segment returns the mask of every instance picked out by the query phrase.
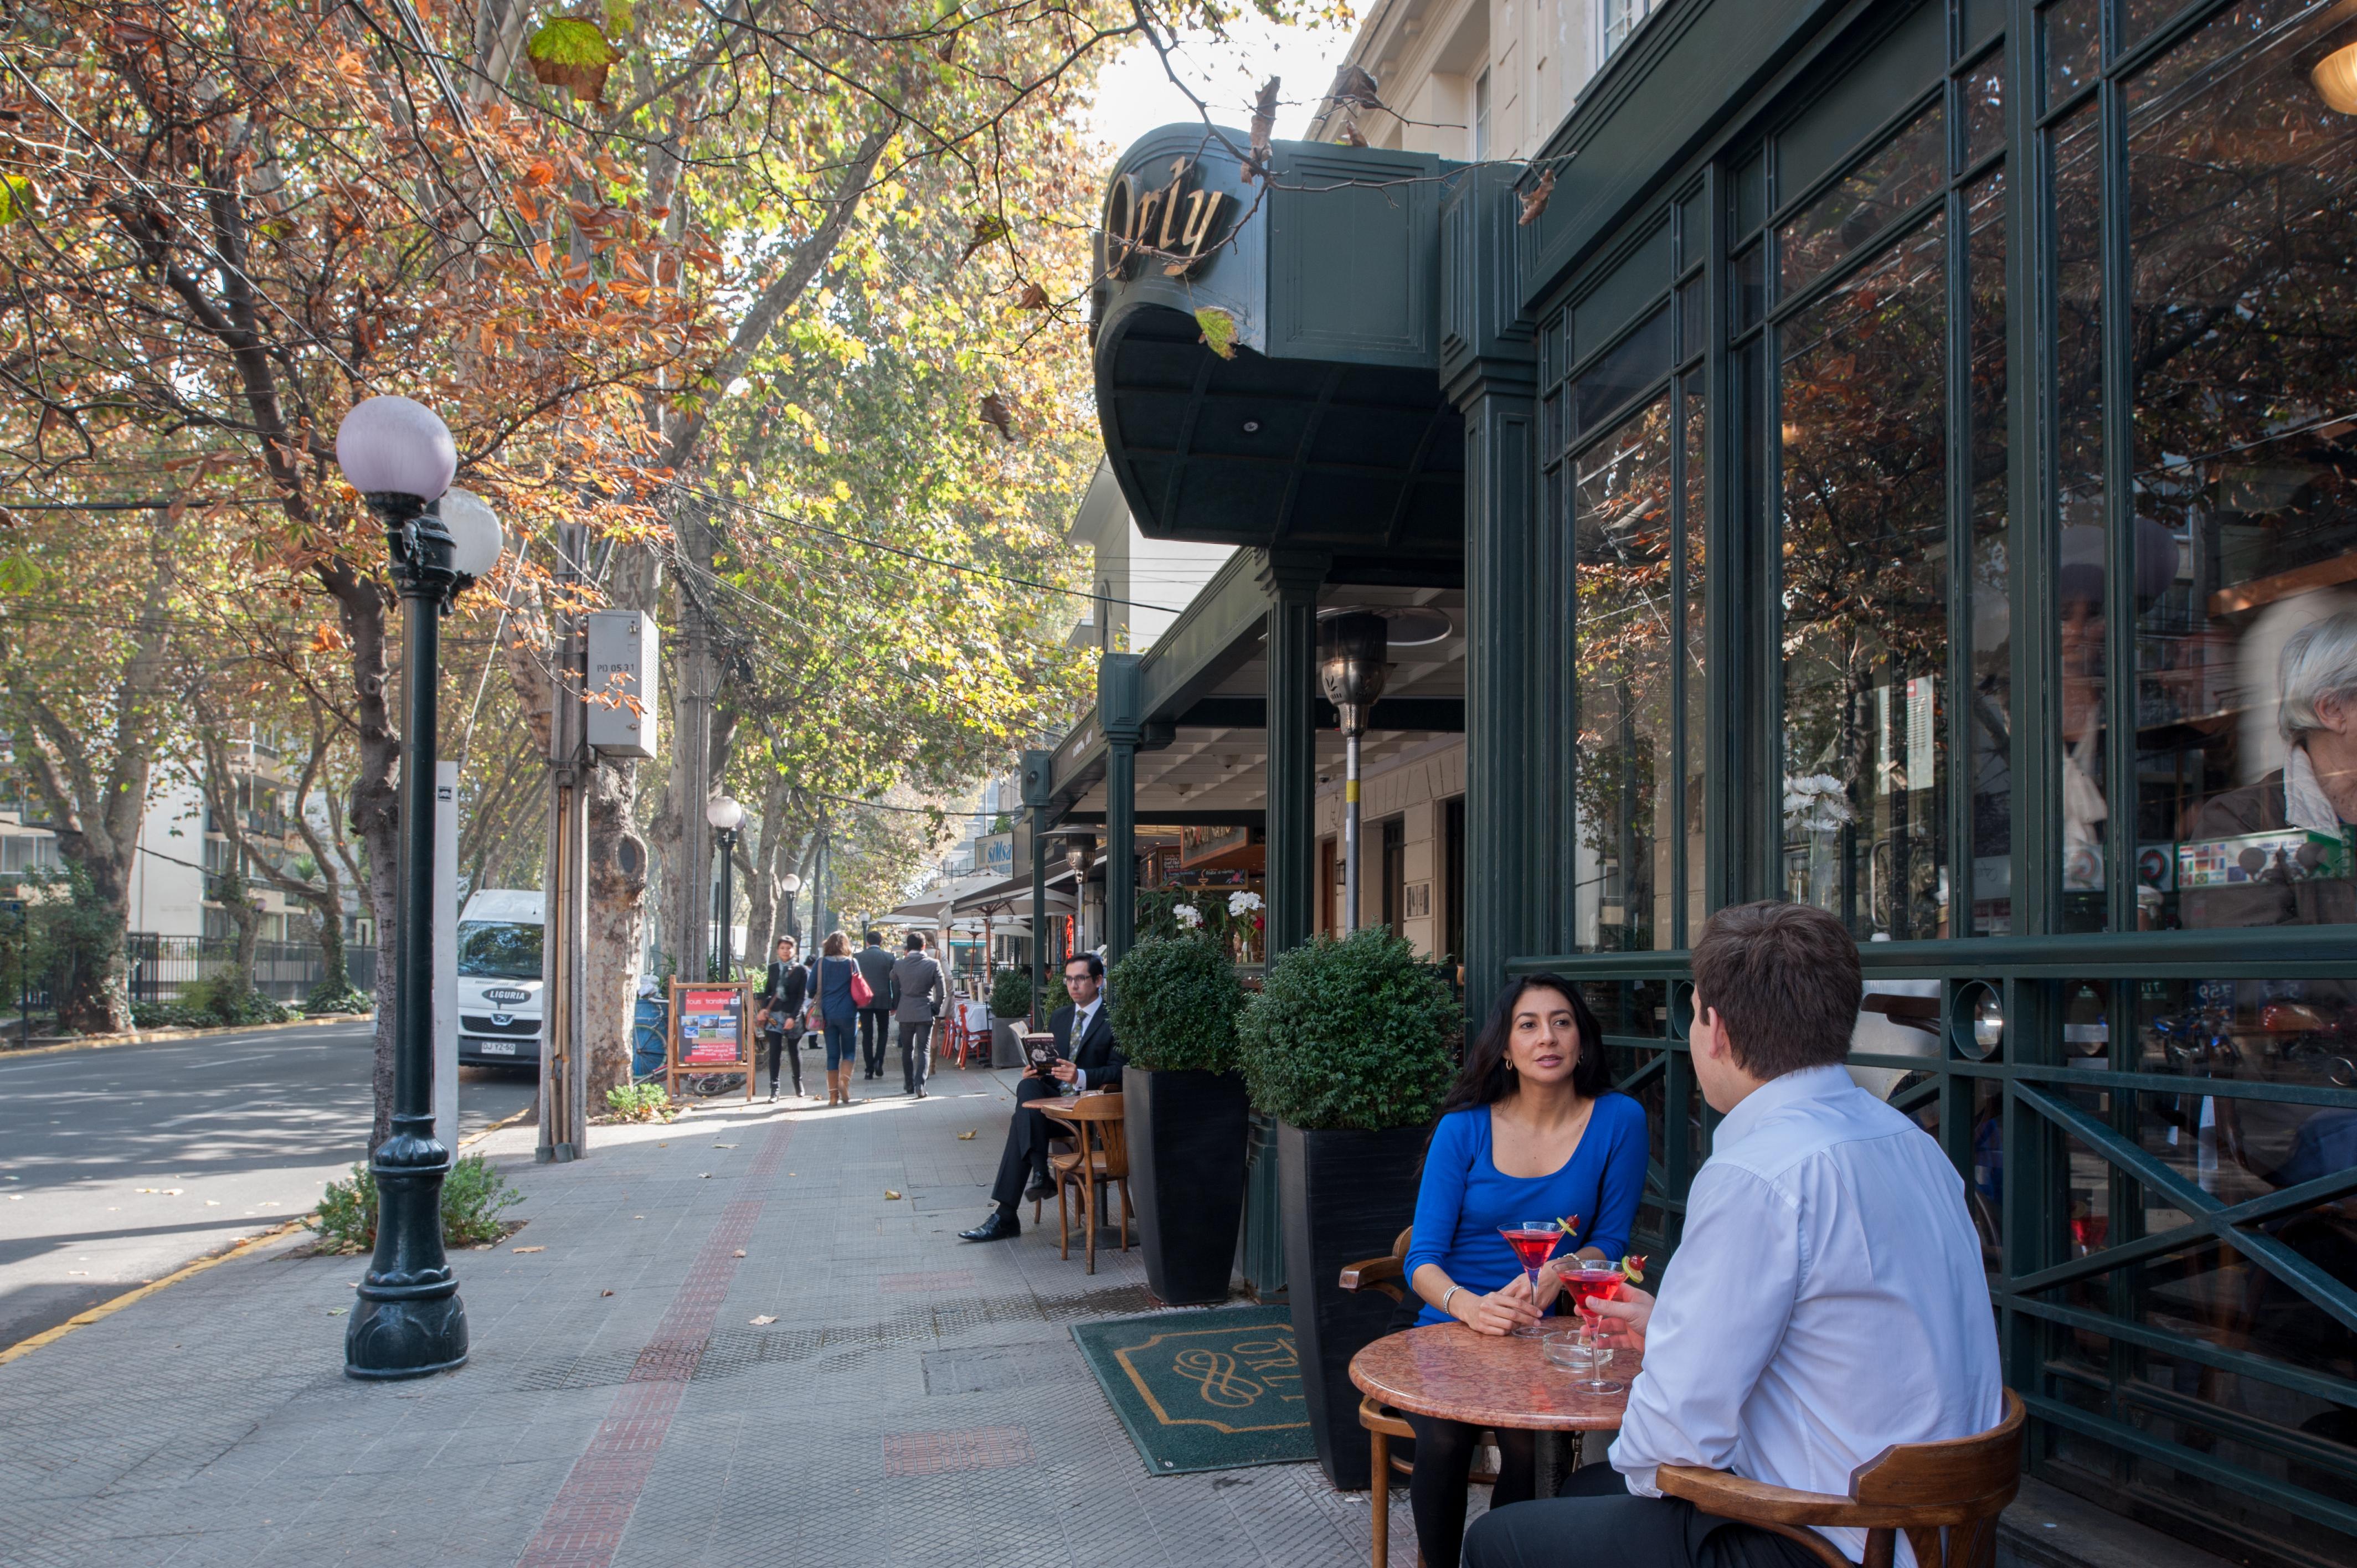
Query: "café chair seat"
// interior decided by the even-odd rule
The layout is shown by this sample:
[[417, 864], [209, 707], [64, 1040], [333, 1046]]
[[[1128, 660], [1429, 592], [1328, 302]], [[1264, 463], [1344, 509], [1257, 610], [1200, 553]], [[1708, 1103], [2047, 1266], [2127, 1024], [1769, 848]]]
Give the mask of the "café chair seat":
[[1802, 1543], [1830, 1568], [1854, 1568], [1832, 1543], [1808, 1527], [1851, 1528], [1867, 1530], [1864, 1568], [1892, 1568], [1897, 1534], [1904, 1531], [1921, 1568], [1993, 1568], [1999, 1516], [2018, 1490], [2025, 1406], [2017, 1393], [2007, 1389], [1999, 1425], [1972, 1436], [1932, 1443], [1892, 1445], [1854, 1471], [1846, 1496], [1798, 1491], [1696, 1466], [1663, 1466], [1656, 1482], [1664, 1495], [1686, 1498], [1709, 1515], [1763, 1528]]
[[[1370, 1433], [1373, 1568], [1387, 1568], [1389, 1546], [1391, 1475], [1412, 1476], [1412, 1462], [1391, 1453], [1393, 1440], [1414, 1437], [1413, 1429], [1402, 1415], [1371, 1395], [1364, 1395], [1358, 1410], [1359, 1423]], [[1390, 1253], [1348, 1264], [1340, 1272], [1339, 1287], [1347, 1292], [1372, 1291], [1404, 1304], [1405, 1300], [1405, 1256], [1412, 1238], [1412, 1226], [1398, 1232]], [[1493, 1486], [1497, 1472], [1477, 1466], [1468, 1477], [1470, 1485]], [[1484, 1430], [1477, 1440], [1481, 1447], [1495, 1447], [1496, 1434]]]

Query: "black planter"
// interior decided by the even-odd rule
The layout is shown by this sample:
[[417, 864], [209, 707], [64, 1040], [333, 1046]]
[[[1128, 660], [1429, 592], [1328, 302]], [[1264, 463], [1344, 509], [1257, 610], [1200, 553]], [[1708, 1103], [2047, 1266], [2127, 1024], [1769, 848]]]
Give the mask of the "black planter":
[[1371, 1484], [1368, 1436], [1356, 1419], [1361, 1395], [1349, 1378], [1348, 1364], [1358, 1351], [1389, 1331], [1401, 1307], [1382, 1293], [1348, 1294], [1336, 1282], [1344, 1264], [1389, 1252], [1396, 1234], [1412, 1221], [1426, 1127], [1374, 1131], [1308, 1131], [1280, 1122], [1277, 1147], [1284, 1241], [1293, 1327], [1318, 1457], [1331, 1484], [1342, 1490], [1362, 1490]]
[[1150, 1070], [1132, 1066], [1124, 1069], [1123, 1088], [1130, 1179], [1137, 1211], [1137, 1229], [1150, 1291], [1170, 1305], [1218, 1303], [1227, 1299], [1243, 1199], [1248, 1106], [1242, 1075], [1195, 1070]]

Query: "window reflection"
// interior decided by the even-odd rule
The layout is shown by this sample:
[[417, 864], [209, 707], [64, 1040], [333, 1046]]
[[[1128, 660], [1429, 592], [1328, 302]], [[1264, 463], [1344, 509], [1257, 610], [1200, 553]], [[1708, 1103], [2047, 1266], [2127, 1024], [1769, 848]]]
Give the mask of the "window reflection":
[[2072, 113], [2052, 132], [2056, 267], [2053, 358], [2057, 422], [2058, 508], [2062, 525], [2056, 560], [2060, 677], [2056, 712], [2061, 746], [2062, 926], [2066, 931], [2102, 930], [2109, 925], [2104, 897], [2105, 770], [2104, 711], [2107, 690], [2105, 588], [2109, 553], [2105, 529], [2101, 167], [2098, 104], [2089, 102]]
[[1577, 740], [1575, 862], [1576, 939], [1583, 951], [1674, 947], [1672, 855], [1675, 845], [1673, 674], [1681, 640], [1674, 603], [1673, 404], [1666, 393], [1645, 405], [1577, 460], [1573, 519], [1577, 608], [1575, 624]]
[[1971, 696], [1967, 717], [1971, 874], [1969, 935], [2002, 935], [2013, 929], [2011, 882], [2012, 771], [2011, 723], [2010, 553], [2007, 489], [2007, 395], [2006, 254], [2004, 171], [2000, 167], [1965, 191], [1971, 400], [1970, 495], [1972, 510], [1969, 596]]
[[2357, 27], [2303, 19], [2319, 9], [2280, 0], [2226, 12], [2127, 86], [2136, 464], [2136, 768], [2135, 877], [2139, 925], [2150, 927], [2342, 923], [2357, 918], [2350, 825], [2357, 820], [2357, 405], [2348, 374], [2357, 339], [2357, 119], [2328, 109], [2307, 78], [2320, 55], [2357, 36]]
[[1788, 295], [1803, 288], [1878, 231], [1944, 185], [1947, 166], [1943, 108], [1936, 102], [1871, 156], [1779, 228], [1779, 276], [1782, 294]]
[[1949, 891], [1943, 798], [1946, 771], [1943, 672], [1947, 655], [1944, 226], [1938, 218], [1889, 248], [1835, 292], [1786, 323], [1782, 334], [1782, 584], [1783, 836], [1787, 896], [1840, 914], [1858, 937], [1921, 938], [1946, 934]]

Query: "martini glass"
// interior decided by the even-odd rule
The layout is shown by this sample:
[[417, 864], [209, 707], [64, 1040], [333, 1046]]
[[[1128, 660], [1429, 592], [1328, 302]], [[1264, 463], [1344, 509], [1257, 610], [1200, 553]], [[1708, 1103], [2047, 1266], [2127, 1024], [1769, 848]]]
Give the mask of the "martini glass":
[[[1550, 1219], [1523, 1219], [1501, 1228], [1501, 1232], [1520, 1261], [1528, 1281], [1534, 1309], [1538, 1304], [1538, 1273], [1564, 1237], [1559, 1222]], [[1512, 1332], [1518, 1337], [1537, 1337], [1544, 1331], [1536, 1326], [1518, 1326]]]
[[1582, 1343], [1597, 1355], [1591, 1376], [1576, 1382], [1574, 1386], [1586, 1392], [1601, 1394], [1620, 1391], [1626, 1385], [1599, 1375], [1609, 1352], [1598, 1349], [1594, 1337], [1598, 1316], [1591, 1309], [1591, 1301], [1613, 1299], [1619, 1294], [1625, 1278], [1620, 1262], [1578, 1258], [1576, 1270], [1557, 1272], [1580, 1321]]

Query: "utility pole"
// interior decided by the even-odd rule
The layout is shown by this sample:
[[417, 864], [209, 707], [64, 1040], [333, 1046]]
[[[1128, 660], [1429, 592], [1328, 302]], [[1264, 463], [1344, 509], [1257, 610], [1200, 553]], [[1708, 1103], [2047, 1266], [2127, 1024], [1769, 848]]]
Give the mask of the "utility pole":
[[565, 607], [554, 618], [549, 766], [550, 804], [544, 895], [544, 980], [540, 1121], [534, 1157], [538, 1162], [570, 1161], [587, 1153], [588, 1054], [586, 1004], [587, 811], [588, 772], [594, 765], [587, 742], [587, 618], [577, 610], [589, 539], [586, 524], [559, 525], [556, 597]]

